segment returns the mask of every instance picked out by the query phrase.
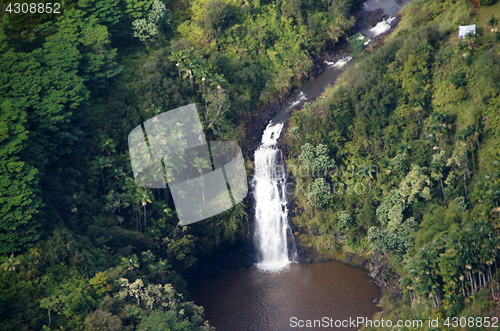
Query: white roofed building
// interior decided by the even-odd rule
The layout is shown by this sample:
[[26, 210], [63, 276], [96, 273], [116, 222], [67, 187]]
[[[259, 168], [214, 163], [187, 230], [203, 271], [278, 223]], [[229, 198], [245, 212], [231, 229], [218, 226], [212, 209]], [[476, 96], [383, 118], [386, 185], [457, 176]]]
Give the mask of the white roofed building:
[[458, 35], [459, 38], [464, 38], [468, 35], [466, 34], [471, 34], [475, 35], [476, 33], [476, 26], [474, 23], [473, 25], [461, 26], [459, 26]]

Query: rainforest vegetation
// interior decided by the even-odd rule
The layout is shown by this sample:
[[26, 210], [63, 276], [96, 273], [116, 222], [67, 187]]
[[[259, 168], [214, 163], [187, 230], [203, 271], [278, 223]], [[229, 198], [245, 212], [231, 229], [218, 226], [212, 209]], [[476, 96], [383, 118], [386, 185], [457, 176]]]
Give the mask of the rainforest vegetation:
[[[355, 65], [351, 66], [335, 86], [326, 90], [324, 96], [293, 115], [288, 132], [290, 169], [309, 168], [308, 176], [298, 171], [294, 176], [298, 187], [308, 188], [297, 191], [297, 203], [294, 220], [300, 244], [311, 250], [343, 259], [348, 253], [358, 257], [376, 256], [376, 261], [393, 271], [380, 274], [389, 284], [381, 301], [383, 311], [380, 316], [394, 320], [486, 316], [498, 315], [499, 286], [500, 204], [500, 35], [497, 31], [498, 18], [490, 14], [500, 6], [477, 8], [467, 1], [434, 1], [416, 0], [403, 9], [401, 21], [395, 31], [381, 42], [358, 53]], [[457, 26], [477, 23], [477, 34], [468, 36], [462, 40], [457, 38]]]
[[357, 3], [351, 0], [332, 1], [200, 0], [68, 0], [63, 3], [59, 14], [13, 13], [15, 1], [8, 0], [1, 4], [0, 47], [0, 250], [0, 323], [5, 330], [210, 330], [202, 315], [203, 309], [190, 302], [186, 282], [201, 260], [244, 240], [246, 204], [242, 203], [225, 213], [186, 227], [181, 226], [175, 212], [171, 196], [167, 190], [145, 189], [135, 184], [128, 153], [127, 137], [131, 130], [153, 116], [186, 104], [197, 103], [207, 140], [231, 140], [243, 143], [249, 118], [265, 105], [284, 96], [307, 76], [313, 64], [313, 58], [332, 47], [355, 24], [350, 14]]
[[[352, 13], [361, 2], [354, 0], [70, 0], [63, 3], [59, 14], [7, 12], [8, 5], [16, 1], [6, 0], [0, 10], [0, 324], [4, 330], [211, 330], [203, 317], [203, 308], [192, 303], [187, 288], [190, 275], [208, 258], [244, 240], [250, 199], [208, 220], [187, 226], [180, 225], [169, 191], [137, 187], [131, 168], [127, 140], [130, 131], [151, 117], [183, 105], [196, 103], [208, 140], [233, 140], [244, 146], [250, 124], [267, 104], [285, 97], [307, 79], [317, 57], [332, 50], [336, 43], [350, 36], [355, 23]], [[349, 67], [340, 82], [323, 93], [326, 98], [307, 104], [292, 116], [286, 135], [288, 164], [318, 169], [310, 176], [293, 178], [311, 190], [297, 192], [294, 222], [299, 243], [310, 250], [338, 257], [348, 252], [363, 256], [373, 256], [396, 272], [388, 280], [397, 290], [397, 295], [388, 290], [382, 300], [383, 316], [423, 318], [430, 316], [489, 316], [497, 310], [500, 215], [500, 39], [495, 16], [484, 19], [481, 11], [465, 0], [416, 0], [405, 8], [398, 28], [387, 39], [356, 52], [355, 65]], [[478, 23], [478, 34], [463, 41], [456, 38], [458, 24]]]

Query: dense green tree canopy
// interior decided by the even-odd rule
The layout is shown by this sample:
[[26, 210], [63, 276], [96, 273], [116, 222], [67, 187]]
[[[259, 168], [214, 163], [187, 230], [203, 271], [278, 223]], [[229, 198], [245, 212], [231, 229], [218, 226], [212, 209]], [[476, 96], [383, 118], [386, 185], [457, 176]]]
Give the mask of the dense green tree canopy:
[[[0, 320], [4, 330], [210, 330], [202, 309], [189, 301], [188, 283], [203, 261], [246, 240], [246, 216], [252, 207], [248, 199], [230, 210], [202, 222], [185, 227], [180, 225], [169, 190], [137, 187], [131, 168], [127, 137], [132, 130], [155, 115], [195, 102], [208, 140], [235, 140], [248, 151], [255, 121], [267, 104], [284, 100], [311, 76], [313, 67], [340, 42], [349, 40], [355, 60], [336, 84], [316, 100], [311, 100], [287, 122], [283, 133], [287, 164], [308, 169], [306, 177], [297, 172], [293, 225], [298, 244], [329, 257], [343, 259], [346, 253], [370, 259], [394, 271], [386, 277], [395, 294], [382, 301], [386, 316], [404, 318], [489, 314], [497, 308], [500, 213], [500, 77], [499, 34], [492, 31], [498, 22], [488, 13], [485, 23], [476, 18], [485, 13], [463, 0], [415, 0], [404, 8], [396, 31], [367, 47], [355, 32], [354, 11], [360, 3], [356, 0], [247, 0], [68, 0], [60, 14], [20, 15], [2, 11], [0, 21]], [[477, 36], [461, 40], [456, 39], [457, 24], [478, 24]]]

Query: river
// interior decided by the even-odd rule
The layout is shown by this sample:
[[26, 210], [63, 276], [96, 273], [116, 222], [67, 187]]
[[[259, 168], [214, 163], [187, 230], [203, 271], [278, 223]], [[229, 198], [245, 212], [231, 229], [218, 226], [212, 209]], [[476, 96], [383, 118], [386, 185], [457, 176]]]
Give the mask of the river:
[[[253, 233], [257, 260], [254, 266], [250, 268], [228, 271], [220, 278], [202, 280], [192, 286], [190, 292], [195, 303], [204, 307], [206, 319], [219, 331], [276, 331], [287, 330], [316, 321], [316, 327], [304, 327], [299, 330], [357, 330], [359, 327], [335, 327], [335, 322], [365, 318], [371, 319], [378, 309], [375, 303], [380, 294], [378, 288], [367, 276], [365, 271], [337, 262], [314, 263], [305, 266], [294, 262], [294, 244], [288, 222], [287, 198], [283, 188], [286, 183], [286, 175], [283, 171], [283, 160], [281, 151], [277, 145], [284, 122], [294, 110], [299, 108], [305, 103], [318, 97], [326, 87], [333, 85], [352, 58], [346, 56], [334, 62], [326, 62], [325, 70], [314, 79], [303, 86], [296, 94], [290, 104], [280, 110], [264, 131], [260, 147], [254, 152], [255, 171], [252, 190], [255, 202], [255, 225]], [[393, 0], [368, 0], [364, 5], [362, 10], [383, 9], [387, 15], [374, 26], [357, 30], [371, 40], [371, 39], [389, 30], [395, 15], [408, 0], [398, 4]], [[344, 44], [337, 47], [337, 52], [348, 55], [348, 45]]]
[[[303, 87], [295, 96], [293, 102], [281, 109], [263, 133], [261, 146], [256, 150], [254, 159], [255, 170], [252, 190], [255, 202], [255, 217], [254, 238], [257, 263], [251, 268], [227, 271], [221, 278], [201, 280], [189, 290], [195, 303], [205, 308], [205, 318], [219, 331], [279, 331], [292, 329], [294, 318], [298, 321], [329, 319], [338, 320], [361, 317], [371, 318], [378, 309], [373, 299], [379, 297], [379, 290], [361, 269], [348, 266], [339, 262], [329, 262], [315, 263], [304, 266], [294, 262], [293, 236], [289, 230], [287, 216], [288, 212], [284, 188], [286, 177], [282, 170], [283, 161], [281, 150], [276, 147], [284, 121], [294, 109], [299, 108], [303, 103], [316, 97], [328, 86], [333, 84], [345, 68], [348, 58], [326, 67], [324, 72]], [[358, 328], [340, 328], [344, 330], [354, 330]], [[316, 328], [301, 328], [301, 330], [313, 330]]]

